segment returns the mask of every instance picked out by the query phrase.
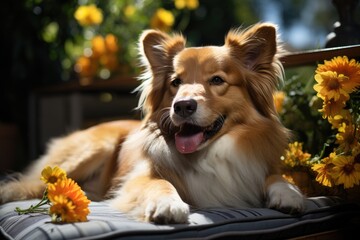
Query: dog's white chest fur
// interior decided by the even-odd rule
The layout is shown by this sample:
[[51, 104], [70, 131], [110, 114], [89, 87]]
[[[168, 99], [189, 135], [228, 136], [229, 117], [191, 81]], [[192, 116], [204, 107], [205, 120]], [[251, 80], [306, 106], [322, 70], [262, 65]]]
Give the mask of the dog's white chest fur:
[[184, 180], [186, 181], [190, 194], [196, 206], [203, 207], [213, 207], [217, 206], [236, 207], [259, 207], [263, 205], [264, 193], [263, 186], [264, 180], [266, 175], [266, 171], [265, 167], [260, 165], [256, 159], [251, 159], [255, 156], [245, 156], [240, 147], [236, 145], [234, 140], [229, 136], [223, 136], [211, 145], [207, 147], [207, 149], [200, 157], [194, 165], [193, 169], [185, 172]]

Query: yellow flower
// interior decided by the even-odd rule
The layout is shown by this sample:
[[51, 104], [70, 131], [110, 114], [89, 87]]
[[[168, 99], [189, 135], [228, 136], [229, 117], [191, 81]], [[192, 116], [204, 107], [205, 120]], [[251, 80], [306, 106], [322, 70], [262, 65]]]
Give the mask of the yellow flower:
[[123, 12], [124, 10], [124, 15], [128, 18], [132, 17], [135, 13], [136, 12], [136, 8], [132, 5], [128, 5], [124, 8]]
[[56, 216], [56, 218], [60, 218], [62, 222], [72, 222], [87, 221], [87, 216], [90, 212], [87, 206], [91, 203], [84, 194], [81, 189], [79, 185], [71, 179], [68, 178], [48, 186], [48, 199], [51, 201], [50, 214]]
[[81, 26], [99, 25], [103, 20], [103, 18], [102, 11], [93, 4], [89, 4], [91, 5], [86, 5], [80, 6], [78, 7], [74, 14], [75, 19], [78, 21]]
[[285, 155], [283, 160], [284, 160], [285, 165], [292, 167], [299, 166], [307, 166], [311, 156], [309, 153], [303, 152], [302, 148], [303, 144], [298, 142], [293, 142], [295, 143], [290, 143], [287, 150], [285, 150]]
[[285, 92], [281, 91], [276, 91], [273, 96], [274, 100], [274, 102], [277, 113], [280, 113], [282, 111], [285, 97]]
[[[43, 169], [41, 178], [47, 185], [47, 187], [40, 202], [36, 205], [32, 205], [26, 209], [15, 208], [15, 211], [20, 214], [33, 213], [48, 213], [52, 216], [52, 221], [71, 222], [87, 221], [87, 216], [90, 212], [87, 206], [91, 203], [84, 194], [78, 184], [71, 179], [66, 177], [65, 171], [58, 167], [52, 168], [48, 166]], [[50, 205], [50, 209], [42, 207], [45, 205]]]
[[343, 89], [347, 92], [350, 93], [360, 86], [360, 63], [353, 59], [350, 60], [345, 56], [342, 57], [338, 56], [329, 61], [324, 61], [324, 64], [319, 64], [316, 73], [320, 73], [329, 72], [327, 71], [335, 72], [339, 75], [342, 75], [347, 77], [343, 83], [342, 84]]
[[333, 151], [333, 153], [330, 153], [329, 157], [323, 158], [321, 161], [321, 163], [314, 164], [311, 169], [316, 172], [317, 172], [317, 175], [315, 180], [321, 184], [328, 187], [332, 187], [333, 185], [332, 172], [333, 162], [332, 164], [333, 159], [337, 156], [336, 155]]
[[337, 115], [331, 116], [328, 119], [329, 122], [332, 126], [332, 128], [336, 128], [337, 129], [342, 126], [342, 123], [344, 123], [347, 125], [351, 124], [352, 120], [352, 116], [349, 110], [347, 109], [342, 109]]
[[345, 152], [347, 152], [353, 148], [355, 146], [357, 142], [356, 135], [356, 130], [354, 125], [352, 124], [348, 125], [344, 122], [339, 126], [338, 131], [338, 132], [336, 135], [336, 136], [337, 141], [335, 142], [339, 144], [341, 149]]
[[51, 216], [52, 216], [52, 221], [55, 222], [59, 220], [59, 221], [66, 222], [77, 222], [73, 220], [75, 215], [74, 211], [75, 207], [71, 200], [70, 200], [63, 195], [57, 195], [53, 197], [53, 202], [51, 206], [49, 211]]
[[344, 82], [348, 80], [348, 77], [345, 76], [341, 74], [339, 76], [336, 72], [328, 71], [326, 72], [322, 72], [315, 75], [315, 79], [318, 83], [314, 85], [314, 90], [318, 92], [317, 96], [324, 100], [324, 99], [338, 101], [344, 99], [348, 100], [349, 99], [349, 95], [343, 88]]
[[174, 22], [174, 18], [173, 14], [169, 11], [162, 8], [161, 8], [157, 10], [153, 16], [150, 21], [150, 24], [151, 28], [156, 29], [158, 29], [164, 31], [169, 31], [172, 26], [173, 26]]
[[41, 177], [40, 179], [46, 183], [54, 184], [60, 180], [62, 180], [66, 178], [66, 172], [58, 167], [56, 165], [53, 169], [49, 166], [48, 166], [44, 168], [41, 173]]
[[187, 8], [191, 10], [193, 10], [197, 8], [198, 8], [199, 4], [199, 1], [197, 0], [175, 0], [174, 4], [177, 9], [182, 9]]
[[335, 179], [337, 185], [342, 184], [343, 184], [345, 189], [347, 188], [351, 188], [355, 185], [359, 185], [360, 181], [360, 164], [354, 162], [354, 156], [338, 155], [333, 161], [334, 166], [333, 169], [332, 175]]
[[342, 94], [341, 96], [342, 98], [337, 101], [336, 101], [333, 99], [325, 99], [323, 102], [323, 107], [318, 111], [322, 113], [324, 118], [334, 117], [335, 116], [341, 113], [346, 104], [346, 100]]

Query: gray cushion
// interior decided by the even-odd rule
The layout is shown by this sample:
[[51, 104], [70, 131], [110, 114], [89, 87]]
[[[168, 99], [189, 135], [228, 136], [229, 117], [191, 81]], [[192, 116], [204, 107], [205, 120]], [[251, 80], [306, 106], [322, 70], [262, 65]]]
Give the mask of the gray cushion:
[[143, 223], [128, 219], [123, 213], [119, 212], [100, 202], [91, 202], [90, 207], [90, 213], [88, 217], [88, 222], [69, 224], [55, 224], [50, 222], [50, 216], [43, 214], [33, 214], [19, 215], [14, 211], [15, 207], [28, 208], [31, 204], [35, 204], [40, 200], [31, 200], [8, 203], [0, 206], [0, 230], [3, 238], [10, 239], [117, 239], [157, 239], [164, 238], [168, 239], [185, 238], [230, 238], [245, 237], [249, 239], [280, 239], [306, 235], [354, 224], [356, 217], [360, 216], [360, 207], [356, 204], [343, 203], [336, 197], [317, 197], [306, 199], [306, 212], [296, 216], [282, 213], [275, 210], [263, 208], [241, 209], [194, 209], [191, 214], [189, 224], [158, 225], [150, 223]]

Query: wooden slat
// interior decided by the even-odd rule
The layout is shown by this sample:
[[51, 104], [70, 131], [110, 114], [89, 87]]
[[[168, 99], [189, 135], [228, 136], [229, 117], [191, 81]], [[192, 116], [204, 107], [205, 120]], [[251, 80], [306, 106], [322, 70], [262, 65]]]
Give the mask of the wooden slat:
[[334, 57], [339, 56], [348, 56], [349, 58], [353, 58], [360, 57], [360, 45], [351, 45], [353, 46], [338, 47], [334, 48], [330, 48], [315, 50], [299, 52], [288, 53], [281, 57], [280, 59], [284, 67], [292, 67], [306, 65], [315, 64], [324, 60], [329, 60]]

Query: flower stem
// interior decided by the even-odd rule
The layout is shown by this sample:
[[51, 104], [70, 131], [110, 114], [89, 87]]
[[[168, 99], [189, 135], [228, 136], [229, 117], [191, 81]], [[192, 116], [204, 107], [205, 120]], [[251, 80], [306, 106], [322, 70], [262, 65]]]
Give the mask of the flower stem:
[[46, 189], [43, 194], [43, 196], [40, 202], [34, 206], [32, 204], [29, 208], [25, 209], [22, 209], [18, 207], [15, 208], [15, 211], [19, 214], [36, 213], [46, 213], [48, 212], [48, 208], [41, 207], [48, 204], [50, 203], [50, 202], [47, 197], [47, 189]]

